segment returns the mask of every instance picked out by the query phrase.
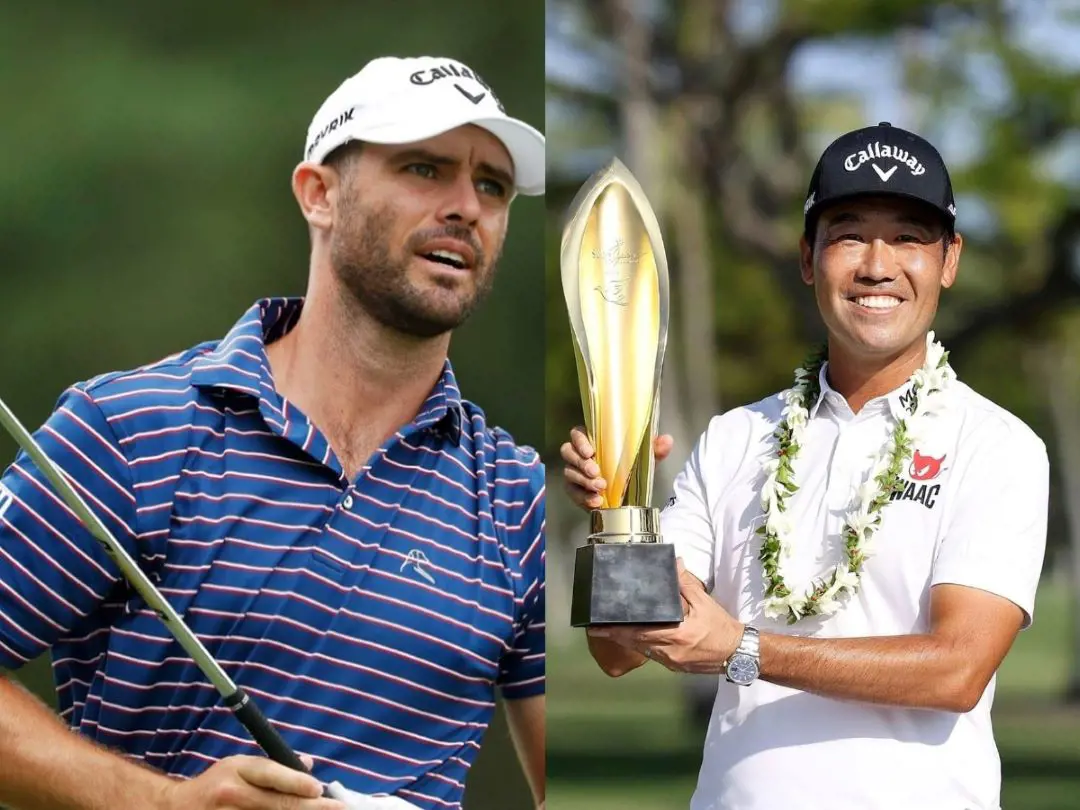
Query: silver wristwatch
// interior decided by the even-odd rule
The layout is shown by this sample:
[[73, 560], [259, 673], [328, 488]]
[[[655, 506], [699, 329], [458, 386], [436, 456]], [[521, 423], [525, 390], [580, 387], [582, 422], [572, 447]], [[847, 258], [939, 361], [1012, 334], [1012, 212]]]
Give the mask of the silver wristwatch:
[[759, 637], [759, 630], [746, 624], [740, 644], [725, 664], [725, 673], [728, 681], [741, 686], [748, 686], [758, 678], [760, 672]]

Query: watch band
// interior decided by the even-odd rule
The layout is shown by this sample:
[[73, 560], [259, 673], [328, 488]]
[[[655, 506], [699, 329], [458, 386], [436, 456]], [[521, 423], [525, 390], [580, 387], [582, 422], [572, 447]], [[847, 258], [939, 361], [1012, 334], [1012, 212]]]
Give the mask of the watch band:
[[749, 625], [744, 625], [744, 632], [736, 653], [741, 653], [753, 656], [756, 660], [760, 658], [760, 634], [757, 628]]

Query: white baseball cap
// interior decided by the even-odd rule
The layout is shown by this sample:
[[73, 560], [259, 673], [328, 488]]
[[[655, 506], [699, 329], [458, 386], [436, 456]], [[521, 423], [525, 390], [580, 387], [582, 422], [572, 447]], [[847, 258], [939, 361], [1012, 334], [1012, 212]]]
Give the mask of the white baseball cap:
[[543, 195], [545, 190], [545, 136], [530, 125], [509, 116], [489, 85], [470, 68], [455, 59], [425, 56], [413, 58], [382, 57], [372, 60], [358, 73], [344, 81], [319, 108], [308, 130], [303, 160], [320, 164], [333, 149], [353, 140], [382, 144], [411, 143], [433, 137], [463, 125], [472, 124], [484, 128], [501, 140], [513, 161], [517, 192], [530, 196]]

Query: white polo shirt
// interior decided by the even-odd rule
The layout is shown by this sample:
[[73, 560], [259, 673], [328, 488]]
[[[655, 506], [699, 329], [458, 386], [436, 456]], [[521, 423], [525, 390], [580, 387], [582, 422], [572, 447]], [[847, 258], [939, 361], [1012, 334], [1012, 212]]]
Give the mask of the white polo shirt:
[[[1044, 554], [1048, 503], [1048, 462], [1044, 444], [1023, 422], [956, 380], [946, 392], [946, 410], [935, 416], [904, 475], [905, 492], [884, 508], [873, 555], [864, 566], [860, 590], [835, 616], [800, 621], [794, 626], [764, 617], [760, 548], [762, 460], [775, 451], [774, 432], [785, 404], [777, 395], [713, 418], [674, 484], [674, 501], [662, 513], [662, 534], [728, 612], [766, 632], [826, 638], [916, 634], [928, 631], [930, 587], [940, 583], [956, 583], [993, 592], [1021, 606], [1029, 626]], [[691, 810], [774, 810], [785, 806], [842, 810], [998, 810], [1001, 765], [991, 729], [992, 680], [975, 709], [967, 714], [887, 707], [826, 698], [761, 681], [745, 688], [730, 684], [721, 676]], [[856, 416], [821, 370], [822, 395], [814, 406], [793, 474], [800, 490], [787, 502], [794, 521], [793, 553], [781, 569], [794, 590], [840, 562], [842, 519], [893, 426], [909, 384], [867, 404]]]

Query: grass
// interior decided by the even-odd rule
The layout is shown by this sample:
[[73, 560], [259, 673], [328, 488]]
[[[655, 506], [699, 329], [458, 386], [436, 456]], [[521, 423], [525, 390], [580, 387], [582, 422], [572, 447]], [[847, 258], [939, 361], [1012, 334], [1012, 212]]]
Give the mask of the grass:
[[[579, 635], [571, 645], [548, 650], [548, 806], [553, 810], [674, 810], [687, 807], [696, 782], [703, 732], [689, 718], [679, 676], [650, 665], [622, 679], [611, 680], [595, 669]], [[1065, 707], [1058, 696], [1063, 695], [1069, 666], [1071, 602], [1065, 588], [1046, 585], [1040, 595], [1034, 627], [1022, 634], [999, 672], [994, 718], [996, 737], [1003, 762], [1002, 804], [1005, 810], [1055, 810], [1077, 806], [1080, 787], [1080, 708]]]

